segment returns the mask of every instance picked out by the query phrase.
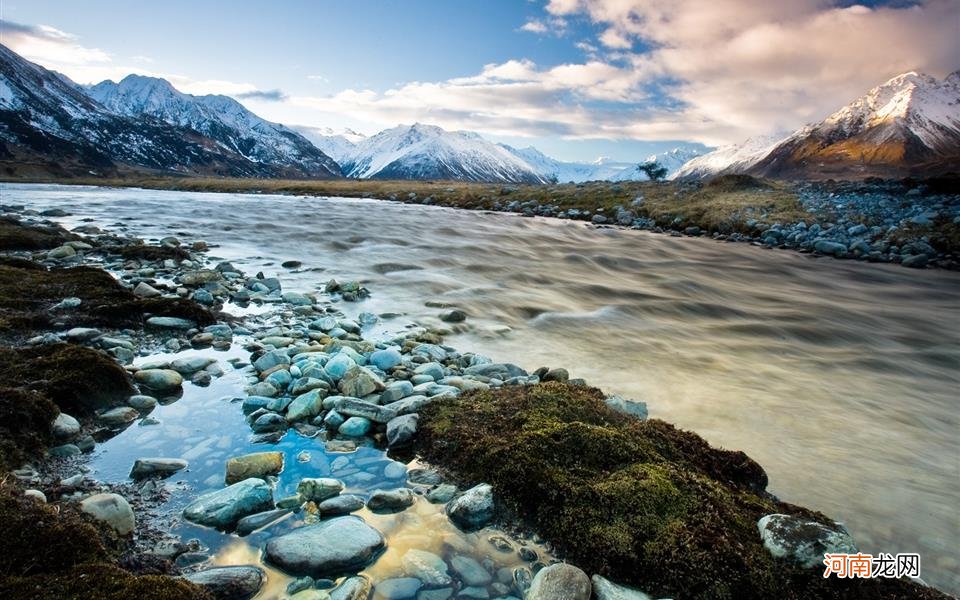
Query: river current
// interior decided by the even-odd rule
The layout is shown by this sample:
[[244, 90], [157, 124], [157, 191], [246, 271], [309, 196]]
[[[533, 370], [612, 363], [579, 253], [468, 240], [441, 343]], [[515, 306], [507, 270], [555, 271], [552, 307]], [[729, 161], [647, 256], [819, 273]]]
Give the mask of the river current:
[[[362, 280], [373, 296], [349, 310], [402, 313], [397, 326], [413, 322], [439, 326], [439, 306], [459, 306], [470, 318], [445, 341], [462, 351], [474, 351], [533, 370], [542, 365], [565, 368], [603, 390], [646, 402], [652, 415], [696, 432], [715, 445], [745, 451], [769, 472], [770, 491], [787, 501], [819, 510], [846, 524], [863, 552], [920, 552], [923, 579], [947, 591], [960, 592], [960, 273], [841, 261], [700, 238], [684, 238], [556, 220], [354, 199], [170, 192], [126, 189], [3, 184], [0, 202], [37, 209], [62, 208], [72, 216], [55, 219], [69, 228], [87, 219], [99, 226], [150, 239], [173, 235], [209, 242], [212, 256], [228, 259], [246, 272], [280, 276], [285, 291], [317, 291], [329, 278]], [[122, 479], [145, 442], [134, 428], [98, 447], [92, 464], [102, 478]], [[176, 419], [186, 419], [190, 401], [171, 405], [163, 419], [172, 425], [160, 450], [176, 436]], [[220, 472], [231, 442], [225, 440], [215, 468], [190, 470], [198, 482]], [[294, 272], [279, 266], [288, 259], [303, 262]], [[215, 421], [223, 411], [208, 410], [206, 418]]]

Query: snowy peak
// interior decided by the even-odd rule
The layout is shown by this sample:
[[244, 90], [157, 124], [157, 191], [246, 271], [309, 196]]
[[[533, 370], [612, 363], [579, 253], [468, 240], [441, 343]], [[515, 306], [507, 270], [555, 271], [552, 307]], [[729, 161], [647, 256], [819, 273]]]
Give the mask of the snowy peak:
[[[590, 162], [564, 162], [549, 157], [534, 147], [516, 148], [506, 145], [501, 145], [502, 147], [531, 165], [544, 179], [561, 183], [579, 183], [589, 181], [628, 181], [645, 180], [646, 176], [637, 167], [641, 161], [633, 162], [617, 161], [607, 157], [600, 157]], [[647, 157], [646, 161], [655, 161], [668, 168], [668, 178], [686, 161], [700, 154], [698, 151], [685, 148], [677, 148]]]
[[475, 133], [462, 131], [450, 132], [436, 126], [416, 123], [409, 126], [403, 125], [385, 130], [361, 141], [343, 161], [343, 173], [349, 177], [387, 179], [445, 179], [521, 183], [541, 183], [545, 181], [530, 164], [501, 146], [488, 141]]
[[146, 115], [180, 127], [186, 127], [214, 140], [225, 149], [239, 154], [252, 161], [271, 164], [291, 169], [294, 176], [319, 177], [337, 176], [340, 172], [339, 165], [300, 134], [279, 124], [267, 121], [254, 114], [233, 98], [220, 95], [195, 96], [177, 91], [167, 80], [139, 75], [129, 75], [119, 82], [105, 81], [89, 88], [88, 94], [113, 113], [132, 117]]

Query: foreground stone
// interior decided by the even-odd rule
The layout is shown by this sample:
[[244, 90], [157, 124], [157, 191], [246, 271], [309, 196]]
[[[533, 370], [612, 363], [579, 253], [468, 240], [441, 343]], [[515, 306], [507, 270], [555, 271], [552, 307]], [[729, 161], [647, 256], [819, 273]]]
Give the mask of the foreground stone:
[[305, 478], [298, 483], [297, 491], [302, 500], [309, 501], [320, 502], [338, 495], [344, 488], [343, 483], [336, 479], [330, 478]]
[[79, 434], [81, 427], [79, 421], [73, 417], [65, 413], [61, 412], [56, 418], [52, 425], [53, 435], [59, 439], [70, 439]]
[[292, 532], [272, 539], [266, 544], [265, 559], [293, 576], [308, 575], [312, 577], [326, 577], [355, 572], [366, 566], [384, 546], [385, 541], [381, 533], [357, 517], [346, 516], [303, 527]]
[[178, 389], [182, 386], [183, 380], [182, 376], [177, 372], [171, 369], [146, 369], [135, 372], [134, 379], [137, 383], [153, 390], [162, 392], [167, 391], [173, 391]]
[[208, 569], [185, 575], [184, 579], [202, 587], [217, 600], [246, 600], [256, 595], [262, 586], [266, 578], [266, 574], [262, 569], [252, 566], [228, 566]]
[[102, 493], [93, 495], [83, 500], [80, 504], [81, 510], [110, 526], [118, 535], [125, 536], [131, 534], [135, 528], [135, 516], [132, 508], [124, 497], [114, 493]]
[[526, 596], [526, 600], [590, 600], [592, 589], [589, 577], [580, 569], [566, 563], [558, 563], [541, 569], [536, 575]]
[[331, 600], [367, 600], [370, 594], [371, 588], [371, 584], [370, 580], [362, 576], [346, 578], [340, 585], [330, 591], [330, 596]]
[[653, 600], [650, 596], [639, 590], [616, 584], [609, 580], [599, 575], [593, 575], [591, 579], [593, 586], [593, 592], [597, 600]]
[[229, 459], [226, 464], [225, 482], [229, 485], [250, 478], [263, 478], [269, 475], [278, 475], [284, 468], [284, 457], [283, 452], [271, 451], [265, 452], [253, 453]]
[[137, 480], [154, 477], [166, 478], [181, 470], [186, 469], [188, 465], [187, 461], [181, 459], [169, 458], [143, 458], [135, 461], [130, 474], [130, 478]]
[[782, 514], [771, 514], [760, 519], [757, 524], [760, 535], [765, 547], [774, 557], [787, 559], [805, 568], [811, 568], [823, 565], [823, 554], [828, 553], [856, 553], [857, 549], [853, 540], [845, 528], [838, 524], [832, 527], [805, 518]]
[[274, 507], [271, 487], [262, 479], [250, 478], [198, 498], [183, 510], [184, 518], [192, 522], [221, 529], [228, 529], [235, 525], [242, 517], [271, 509]]
[[468, 490], [447, 504], [446, 513], [450, 520], [463, 529], [471, 530], [483, 527], [492, 519], [494, 512], [494, 501], [492, 487], [488, 484], [480, 484]]
[[398, 488], [391, 490], [377, 490], [372, 493], [367, 503], [368, 509], [375, 512], [391, 512], [400, 511], [414, 504], [415, 498], [413, 492], [407, 488]]

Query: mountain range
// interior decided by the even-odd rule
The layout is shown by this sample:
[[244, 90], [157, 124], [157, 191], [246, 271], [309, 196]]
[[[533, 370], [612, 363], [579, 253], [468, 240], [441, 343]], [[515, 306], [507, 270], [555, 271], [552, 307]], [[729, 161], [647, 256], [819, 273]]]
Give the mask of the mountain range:
[[675, 178], [700, 178], [729, 173], [742, 173], [782, 179], [860, 179], [871, 176], [888, 177], [920, 176], [951, 172], [960, 173], [960, 70], [940, 80], [928, 75], [910, 72], [896, 76], [835, 112], [819, 123], [809, 125], [787, 135], [754, 138], [743, 143], [724, 147], [689, 161], [677, 171]]

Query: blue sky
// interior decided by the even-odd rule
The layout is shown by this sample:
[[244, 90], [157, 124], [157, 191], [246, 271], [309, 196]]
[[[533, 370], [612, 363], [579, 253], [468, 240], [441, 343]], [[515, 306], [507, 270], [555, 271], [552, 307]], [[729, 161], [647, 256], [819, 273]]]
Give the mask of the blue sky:
[[831, 3], [820, 0], [675, 0], [425, 1], [293, 1], [281, 3], [172, 1], [161, 4], [90, 0], [86, 2], [5, 0], [1, 41], [30, 59], [87, 83], [135, 72], [163, 76], [184, 92], [232, 94], [261, 116], [293, 125], [356, 129], [368, 134], [399, 123], [429, 122], [451, 129], [473, 129], [492, 139], [533, 146], [562, 159], [591, 160], [601, 155], [629, 161], [679, 145], [716, 145], [815, 121], [890, 77], [907, 70], [926, 70], [939, 77], [957, 68], [957, 1]]

